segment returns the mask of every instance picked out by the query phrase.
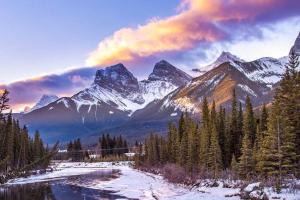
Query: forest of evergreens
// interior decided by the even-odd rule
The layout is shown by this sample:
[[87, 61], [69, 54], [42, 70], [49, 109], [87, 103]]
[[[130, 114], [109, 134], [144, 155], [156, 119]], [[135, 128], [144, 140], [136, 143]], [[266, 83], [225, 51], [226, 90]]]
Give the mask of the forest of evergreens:
[[120, 155], [128, 152], [128, 146], [127, 142], [121, 135], [117, 137], [111, 137], [110, 134], [103, 134], [99, 139], [99, 145], [101, 153], [102, 158], [103, 157], [111, 155]]
[[0, 183], [4, 182], [9, 178], [17, 176], [30, 170], [37, 169], [45, 169], [49, 165], [51, 158], [55, 151], [57, 144], [50, 150], [45, 146], [42, 140], [38, 131], [37, 130], [33, 138], [31, 138], [26, 127], [21, 128], [17, 120], [13, 119], [12, 113], [5, 113], [9, 108], [8, 102], [10, 101], [8, 97], [9, 93], [6, 89], [0, 94], [0, 173], [1, 177]]
[[166, 165], [171, 163], [184, 169], [186, 174], [191, 177], [210, 178], [216, 179], [224, 176], [224, 173], [234, 175], [236, 179], [251, 180], [255, 179], [266, 180], [273, 179], [274, 185], [279, 187], [285, 179], [291, 179], [300, 176], [300, 82], [300, 72], [296, 69], [299, 65], [297, 56], [291, 53], [287, 67], [279, 86], [276, 89], [273, 101], [271, 106], [262, 105], [258, 112], [254, 112], [249, 95], [245, 100], [245, 105], [243, 109], [241, 102], [237, 101], [235, 91], [233, 91], [233, 98], [231, 108], [226, 111], [224, 107], [216, 108], [214, 102], [210, 105], [205, 97], [202, 106], [202, 113], [199, 121], [194, 120], [187, 114], [183, 114], [177, 124], [169, 124], [168, 137], [164, 137], [156, 134], [152, 134], [146, 139], [145, 143], [144, 154], [141, 149], [136, 158], [136, 166], [149, 168], [157, 166], [161, 168]]

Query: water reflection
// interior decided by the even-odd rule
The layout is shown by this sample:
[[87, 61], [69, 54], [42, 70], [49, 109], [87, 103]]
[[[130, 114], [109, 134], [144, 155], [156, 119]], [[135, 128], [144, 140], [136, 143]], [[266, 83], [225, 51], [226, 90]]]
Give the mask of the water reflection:
[[85, 200], [108, 199], [128, 199], [128, 198], [116, 194], [112, 191], [104, 190], [91, 189], [84, 186], [93, 186], [93, 184], [97, 184], [102, 181], [105, 181], [118, 176], [119, 171], [99, 171], [84, 175], [68, 177], [62, 180], [53, 181], [38, 183], [18, 185], [5, 186], [0, 188], [0, 200]]

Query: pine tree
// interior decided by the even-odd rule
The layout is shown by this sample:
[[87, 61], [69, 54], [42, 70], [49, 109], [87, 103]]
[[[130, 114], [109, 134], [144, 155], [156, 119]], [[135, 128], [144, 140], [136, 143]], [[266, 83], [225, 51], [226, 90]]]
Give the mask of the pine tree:
[[7, 168], [7, 170], [9, 170], [13, 167], [14, 157], [14, 150], [13, 152], [14, 145], [13, 147], [14, 143], [13, 127], [13, 123], [12, 114], [11, 111], [7, 117], [6, 125], [5, 130], [5, 136], [4, 140], [5, 150], [5, 154], [3, 155], [7, 155], [8, 159]]
[[234, 155], [233, 155], [230, 166], [230, 168], [233, 172], [234, 173], [238, 173], [239, 167], [239, 166], [236, 159]]
[[180, 145], [180, 164], [181, 166], [185, 166], [185, 168], [188, 160], [188, 134], [186, 133], [185, 132], [182, 136], [182, 137]]
[[236, 141], [237, 143], [235, 147], [235, 154], [237, 158], [241, 156], [242, 139], [243, 137], [243, 120], [244, 122], [243, 115], [243, 111], [241, 102], [239, 102], [239, 109], [238, 114], [237, 123], [236, 138], [237, 136]]
[[0, 98], [0, 120], [4, 120], [4, 116], [3, 113], [4, 111], [9, 109], [9, 104], [8, 106], [9, 99], [8, 94], [9, 96], [9, 91], [5, 89], [6, 90], [1, 91]]
[[230, 143], [228, 147], [229, 149], [230, 154], [228, 160], [229, 158], [229, 163], [231, 162], [231, 158], [233, 154], [236, 156], [238, 156], [239, 152], [239, 141], [240, 135], [239, 137], [238, 122], [238, 117], [237, 106], [237, 102], [235, 90], [233, 90], [231, 110], [230, 129], [230, 133], [229, 137]]
[[221, 108], [223, 107], [221, 105], [220, 107], [217, 119], [217, 129], [219, 141], [219, 145], [221, 150], [222, 162], [223, 167], [226, 167], [225, 161], [226, 157], [225, 144], [225, 134], [226, 130], [225, 119], [225, 109]]
[[41, 147], [40, 140], [41, 142], [40, 137], [40, 135], [38, 131], [36, 131], [34, 137], [34, 156], [35, 158], [33, 159], [38, 160], [41, 158]]
[[248, 134], [248, 132], [245, 132], [242, 143], [242, 148], [241, 150], [242, 154], [239, 160], [239, 174], [240, 174], [242, 178], [248, 178], [251, 174], [253, 172], [254, 166], [253, 153], [251, 147], [251, 139]]
[[246, 98], [246, 107], [244, 119], [243, 128], [243, 134], [248, 135], [250, 139], [251, 149], [254, 145], [254, 144], [256, 136], [256, 128], [254, 115], [250, 98], [248, 95]]
[[217, 177], [219, 172], [222, 168], [222, 158], [221, 151], [219, 143], [219, 139], [217, 129], [217, 123], [215, 107], [215, 103], [214, 100], [212, 106], [211, 110], [210, 121], [209, 127], [210, 125], [210, 142], [208, 152], [208, 165], [209, 169], [213, 172], [213, 177], [215, 178]]
[[207, 154], [209, 149], [210, 139], [209, 115], [209, 111], [208, 104], [206, 97], [205, 97], [203, 101], [202, 110], [202, 119], [201, 121], [202, 123], [200, 137], [200, 143], [199, 158], [199, 162], [200, 166], [205, 167], [207, 167], [207, 161], [208, 157]]
[[268, 111], [265, 104], [263, 104], [263, 105], [260, 118], [260, 125], [259, 129], [260, 128], [259, 130], [263, 139], [264, 136], [265, 131], [267, 131], [267, 123], [268, 115]]
[[181, 141], [183, 135], [185, 131], [185, 116], [183, 112], [180, 117], [178, 126], [179, 140]]

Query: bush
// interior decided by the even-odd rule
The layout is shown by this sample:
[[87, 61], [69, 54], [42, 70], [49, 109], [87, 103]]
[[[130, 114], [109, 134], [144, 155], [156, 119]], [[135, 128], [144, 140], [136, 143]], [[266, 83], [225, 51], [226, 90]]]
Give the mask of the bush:
[[176, 183], [184, 183], [188, 181], [187, 176], [188, 178], [188, 176], [184, 168], [179, 166], [175, 164], [167, 164], [163, 167], [162, 171], [163, 175], [169, 182]]

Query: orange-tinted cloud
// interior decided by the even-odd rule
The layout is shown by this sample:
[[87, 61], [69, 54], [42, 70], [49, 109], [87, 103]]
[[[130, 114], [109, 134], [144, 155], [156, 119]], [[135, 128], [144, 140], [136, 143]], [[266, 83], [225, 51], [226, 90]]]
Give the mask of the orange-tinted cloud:
[[[225, 28], [226, 24], [233, 24], [237, 25], [240, 23], [251, 22], [255, 23], [261, 20], [267, 19], [279, 18], [283, 14], [277, 12], [281, 7], [286, 8], [293, 7], [296, 3], [299, 8], [299, 3], [283, 0], [192, 0], [183, 0], [179, 6], [180, 12], [176, 15], [164, 19], [156, 18], [151, 20], [147, 23], [136, 28], [124, 28], [117, 31], [111, 36], [106, 38], [100, 42], [97, 49], [91, 53], [86, 61], [88, 65], [92, 66], [113, 64], [117, 62], [134, 62], [135, 59], [145, 58], [160, 53], [177, 52], [192, 49], [202, 43], [211, 43], [224, 40], [233, 34], [234, 30], [229, 31]], [[289, 14], [292, 15], [294, 11]]]

